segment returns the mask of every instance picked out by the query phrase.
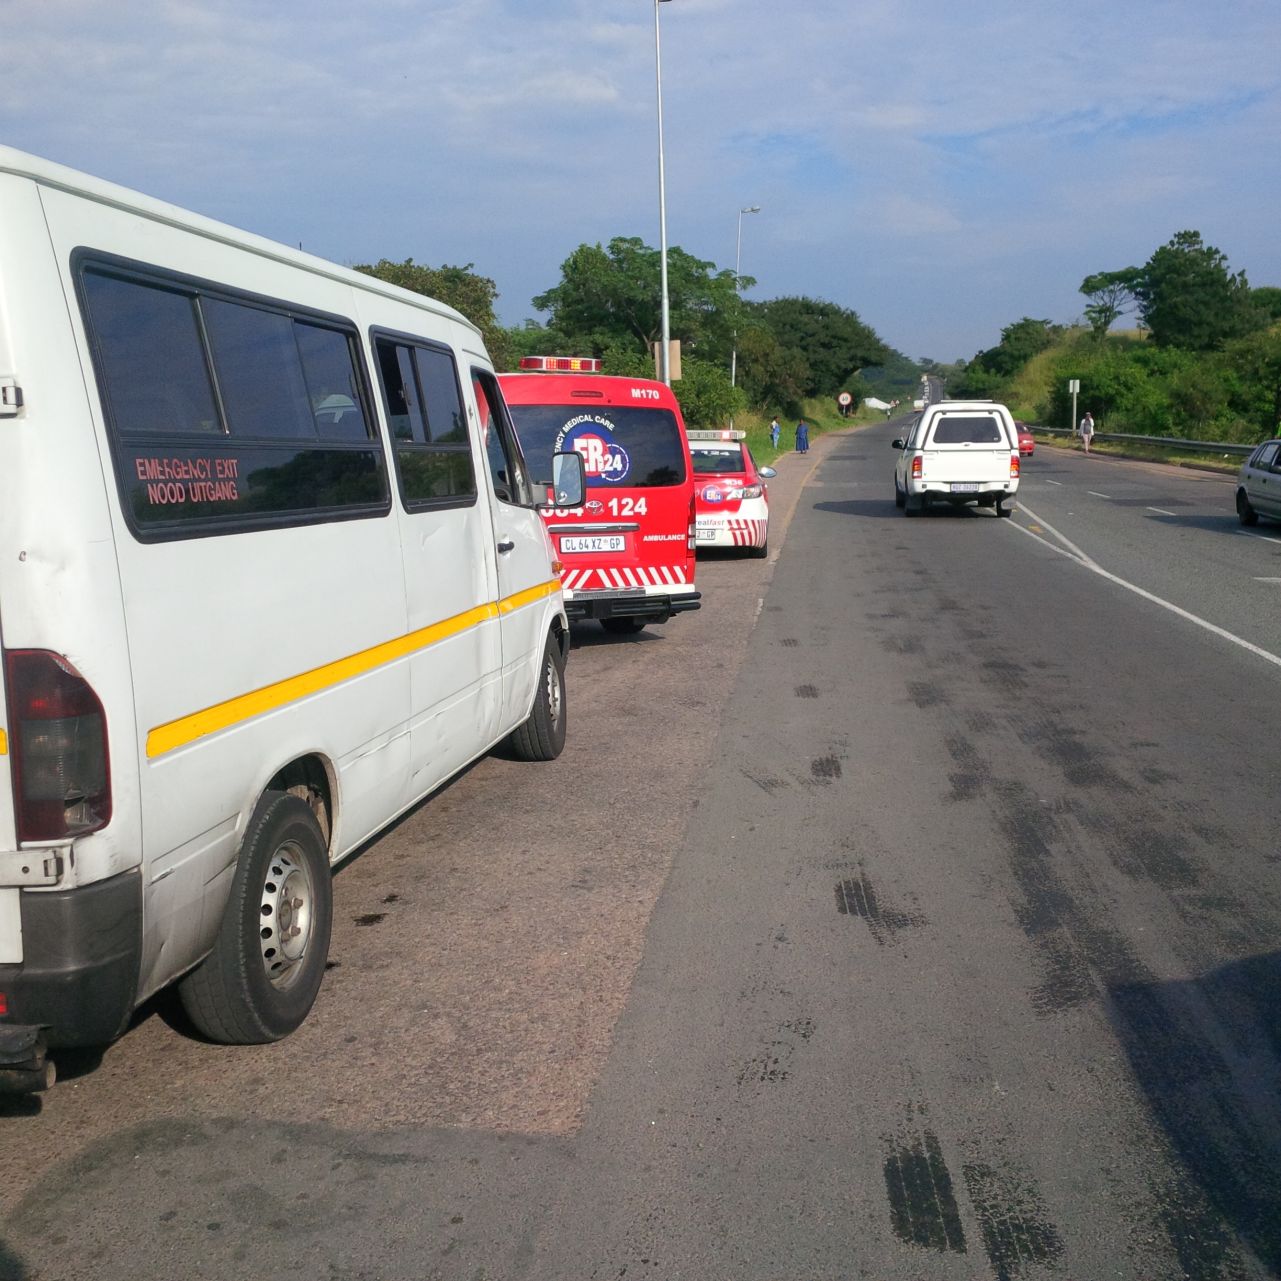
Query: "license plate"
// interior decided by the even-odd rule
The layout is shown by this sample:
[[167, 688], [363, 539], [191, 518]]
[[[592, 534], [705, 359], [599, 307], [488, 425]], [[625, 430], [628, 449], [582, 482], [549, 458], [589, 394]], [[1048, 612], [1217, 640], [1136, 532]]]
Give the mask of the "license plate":
[[978, 492], [980, 487], [978, 483], [970, 483], [952, 483], [951, 488], [951, 492]]
[[702, 526], [704, 527], [696, 527], [696, 541], [710, 541], [715, 538], [718, 531], [716, 527]]
[[562, 536], [560, 540], [560, 549], [562, 553], [619, 552], [625, 550], [626, 540], [624, 535], [603, 535], [601, 536]]

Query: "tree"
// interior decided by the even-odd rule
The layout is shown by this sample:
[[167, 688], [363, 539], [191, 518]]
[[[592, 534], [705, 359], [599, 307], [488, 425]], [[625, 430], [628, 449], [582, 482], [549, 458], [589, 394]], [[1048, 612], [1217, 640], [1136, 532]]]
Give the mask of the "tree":
[[1181, 231], [1154, 253], [1139, 273], [1133, 288], [1144, 324], [1150, 329], [1152, 341], [1160, 346], [1174, 346], [1196, 351], [1212, 351], [1229, 340], [1243, 336], [1264, 324], [1265, 314], [1251, 301], [1251, 291], [1244, 272], [1230, 274], [1225, 254], [1203, 243], [1199, 231]]
[[1229, 367], [1238, 375], [1242, 382], [1241, 398], [1245, 412], [1253, 425], [1265, 436], [1272, 436], [1281, 431], [1281, 325], [1274, 325], [1268, 330], [1257, 332], [1227, 345], [1224, 354]]
[[1252, 289], [1250, 297], [1253, 304], [1260, 309], [1269, 317], [1271, 322], [1281, 321], [1281, 288], [1270, 286], [1260, 286]]
[[487, 348], [498, 369], [504, 368], [509, 359], [506, 332], [498, 322], [494, 312], [494, 303], [499, 294], [493, 280], [475, 273], [472, 264], [434, 268], [414, 263], [413, 258], [407, 258], [402, 264], [383, 259], [373, 265], [355, 265], [355, 270], [387, 282], [436, 299], [458, 310], [481, 329]]
[[856, 313], [828, 302], [802, 297], [786, 297], [747, 305], [750, 318], [772, 333], [780, 347], [800, 354], [810, 372], [801, 392], [806, 396], [837, 395], [861, 368], [878, 365], [889, 355], [889, 350], [872, 329], [861, 321]]
[[[661, 335], [661, 254], [636, 238], [617, 237], [606, 247], [582, 244], [563, 262], [561, 283], [532, 299], [537, 310], [550, 312], [549, 327], [569, 336], [595, 356], [622, 342], [630, 343], [640, 352], [648, 354]], [[723, 359], [728, 367], [732, 334], [742, 314], [734, 274], [673, 247], [668, 250], [668, 288], [671, 337], [681, 339], [684, 357], [694, 351], [702, 359]], [[755, 282], [744, 275], [737, 280], [744, 288]]]
[[759, 324], [748, 324], [738, 335], [738, 384], [751, 404], [790, 416], [799, 414], [812, 374], [804, 357], [796, 350], [783, 347], [768, 329]]
[[1115, 271], [1100, 272], [1086, 277], [1078, 290], [1089, 299], [1085, 314], [1090, 323], [1095, 338], [1101, 340], [1118, 318], [1135, 305], [1136, 301], [1134, 290], [1141, 272], [1133, 266]]
[[1060, 329], [1047, 319], [1034, 319], [1026, 316], [1001, 330], [1001, 341], [997, 347], [983, 354], [983, 361], [986, 368], [1003, 377], [1008, 377], [1017, 372], [1033, 357], [1051, 346]]
[[1002, 383], [1020, 370], [1035, 356], [1049, 348], [1062, 330], [1048, 320], [1024, 317], [1001, 330], [1001, 342], [995, 347], [978, 353], [960, 372], [949, 387], [952, 395], [986, 399], [999, 391]]

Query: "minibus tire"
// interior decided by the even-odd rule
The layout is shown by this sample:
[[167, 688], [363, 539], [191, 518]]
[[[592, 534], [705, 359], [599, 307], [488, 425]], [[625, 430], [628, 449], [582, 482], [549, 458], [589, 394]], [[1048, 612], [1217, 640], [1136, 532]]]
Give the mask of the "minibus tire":
[[[295, 1030], [310, 1012], [324, 975], [332, 925], [332, 878], [325, 839], [309, 805], [295, 795], [270, 790], [260, 799], [245, 833], [231, 890], [214, 946], [203, 962], [180, 981], [179, 994], [184, 1009], [198, 1031], [212, 1041], [229, 1044], [259, 1044], [278, 1040]], [[271, 940], [265, 937], [265, 920], [305, 929], [306, 936], [292, 965], [273, 979], [267, 967], [280, 964], [280, 956], [268, 960]], [[297, 924], [299, 908], [307, 914], [303, 928]]]
[[511, 733], [507, 742], [512, 755], [523, 761], [552, 761], [560, 755], [566, 740], [567, 710], [564, 663], [560, 647], [553, 637], [549, 637], [545, 649], [532, 711], [527, 721]]

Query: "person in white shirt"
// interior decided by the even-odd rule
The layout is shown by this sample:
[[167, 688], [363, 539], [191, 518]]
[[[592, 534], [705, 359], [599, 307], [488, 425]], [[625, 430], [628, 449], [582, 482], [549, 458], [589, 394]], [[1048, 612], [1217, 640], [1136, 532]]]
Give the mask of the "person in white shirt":
[[1093, 416], [1088, 410], [1081, 420], [1079, 427], [1079, 434], [1081, 438], [1084, 451], [1087, 455], [1090, 451], [1090, 445], [1095, 429]]

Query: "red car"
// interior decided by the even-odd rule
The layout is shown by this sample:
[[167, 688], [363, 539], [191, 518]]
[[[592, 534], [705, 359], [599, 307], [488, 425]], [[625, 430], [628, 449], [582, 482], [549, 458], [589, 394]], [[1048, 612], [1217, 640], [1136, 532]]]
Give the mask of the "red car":
[[1031, 457], [1034, 452], [1035, 443], [1031, 428], [1025, 423], [1015, 419], [1015, 426], [1017, 430], [1019, 452], [1021, 456]]
[[696, 527], [696, 548], [743, 548], [753, 557], [763, 558], [768, 555], [768, 493], [765, 481], [777, 475], [775, 469], [757, 465], [747, 445], [744, 431], [725, 430], [691, 430], [688, 435], [695, 477]]

